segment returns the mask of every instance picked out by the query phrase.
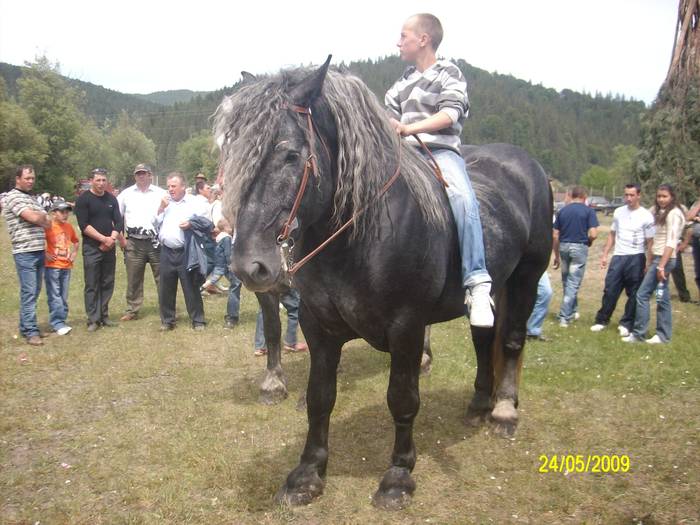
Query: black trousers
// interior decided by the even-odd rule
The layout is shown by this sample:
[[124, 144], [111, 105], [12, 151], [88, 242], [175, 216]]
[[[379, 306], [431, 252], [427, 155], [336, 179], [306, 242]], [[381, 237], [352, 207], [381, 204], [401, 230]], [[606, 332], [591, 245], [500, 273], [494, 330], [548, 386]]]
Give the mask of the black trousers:
[[618, 299], [624, 288], [628, 298], [625, 306], [624, 313], [618, 324], [630, 330], [634, 327], [636, 307], [636, 293], [644, 277], [644, 271], [646, 260], [644, 253], [633, 255], [615, 255], [611, 258], [605, 280], [604, 291], [601, 308], [596, 314], [595, 323], [604, 325], [608, 324], [617, 304]]
[[160, 266], [159, 299], [161, 322], [165, 325], [176, 325], [176, 299], [179, 280], [182, 287], [187, 311], [193, 326], [205, 325], [203, 303], [199, 288], [204, 280], [198, 271], [188, 272], [186, 268], [185, 249], [172, 249], [162, 244], [160, 258]]
[[97, 324], [108, 318], [108, 307], [114, 290], [116, 259], [116, 249], [105, 252], [83, 241], [84, 287], [84, 294], [85, 310], [89, 324]]
[[689, 302], [691, 298], [690, 293], [687, 287], [683, 264], [683, 258], [681, 253], [678, 253], [676, 257], [676, 265], [671, 274], [678, 293], [679, 299], [682, 302]]

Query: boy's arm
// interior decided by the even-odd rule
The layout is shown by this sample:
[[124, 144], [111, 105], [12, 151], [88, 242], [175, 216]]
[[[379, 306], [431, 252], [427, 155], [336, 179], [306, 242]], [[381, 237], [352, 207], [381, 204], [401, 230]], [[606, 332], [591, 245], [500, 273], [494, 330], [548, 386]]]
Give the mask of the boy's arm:
[[606, 241], [603, 251], [600, 265], [601, 269], [605, 269], [607, 266], [607, 259], [610, 251], [613, 247], [615, 243], [615, 230], [611, 230]]
[[444, 111], [439, 111], [439, 112], [425, 119], [409, 124], [405, 124], [395, 121], [392, 122], [397, 133], [403, 136], [415, 135], [421, 133], [431, 133], [452, 126], [453, 122], [450, 116]]

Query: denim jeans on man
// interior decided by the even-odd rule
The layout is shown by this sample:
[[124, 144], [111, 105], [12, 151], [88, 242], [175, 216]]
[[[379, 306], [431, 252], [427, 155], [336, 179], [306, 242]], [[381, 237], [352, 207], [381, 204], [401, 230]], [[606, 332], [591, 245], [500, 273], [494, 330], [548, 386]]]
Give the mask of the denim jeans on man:
[[586, 244], [565, 242], [560, 244], [559, 250], [560, 254], [563, 291], [563, 298], [559, 314], [560, 321], [569, 322], [573, 320], [577, 305], [577, 294], [582, 282], [584, 275], [587, 261], [588, 247]]
[[20, 286], [20, 306], [19, 329], [21, 335], [26, 338], [41, 335], [38, 326], [36, 310], [37, 302], [41, 289], [42, 276], [44, 270], [45, 252], [41, 250], [39, 251], [17, 253], [13, 255]]
[[431, 151], [448, 185], [446, 191], [456, 225], [459, 241], [462, 266], [462, 279], [464, 287], [469, 288], [481, 283], [492, 282], [486, 268], [483, 237], [483, 232], [479, 212], [479, 205], [468, 176], [463, 158], [455, 152], [449, 149], [440, 149]]
[[636, 316], [632, 334], [638, 339], [644, 338], [646, 334], [650, 320], [650, 298], [656, 291], [657, 315], [656, 333], [663, 342], [670, 342], [672, 334], [672, 315], [669, 288], [669, 279], [676, 262], [675, 258], [669, 259], [664, 269], [667, 280], [660, 284], [657, 278], [657, 269], [661, 256], [655, 256], [652, 261], [637, 292]]
[[530, 317], [527, 323], [527, 335], [532, 336], [540, 336], [542, 332], [542, 326], [547, 314], [549, 306], [553, 293], [550, 280], [546, 270], [542, 275], [538, 283], [537, 294], [537, 298]]
[[601, 307], [597, 313], [595, 319], [595, 324], [607, 325], [611, 317], [623, 289], [625, 290], [628, 298], [625, 306], [624, 313], [618, 324], [631, 331], [635, 321], [636, 301], [637, 291], [644, 277], [644, 269], [646, 262], [646, 257], [644, 253], [626, 255], [614, 255], [611, 259], [605, 279], [604, 290]]
[[49, 312], [49, 320], [50, 324], [55, 331], [65, 327], [69, 309], [68, 306], [68, 299], [71, 270], [69, 269], [47, 267], [44, 271]]
[[223, 275], [229, 282], [229, 290], [226, 315], [224, 320], [235, 322], [239, 321], [241, 287], [242, 283], [230, 269], [232, 248], [232, 237], [226, 236], [217, 243], [214, 255], [214, 262], [213, 269], [208, 279], [211, 284], [216, 284]]
[[[290, 346], [296, 345], [297, 341], [298, 314], [299, 306], [299, 291], [290, 288], [289, 292], [280, 295], [280, 301], [287, 311], [287, 329], [283, 344]], [[264, 335], [263, 317], [262, 310], [259, 310], [257, 315], [255, 335], [255, 341], [254, 345], [256, 349], [266, 348], [266, 343]]]

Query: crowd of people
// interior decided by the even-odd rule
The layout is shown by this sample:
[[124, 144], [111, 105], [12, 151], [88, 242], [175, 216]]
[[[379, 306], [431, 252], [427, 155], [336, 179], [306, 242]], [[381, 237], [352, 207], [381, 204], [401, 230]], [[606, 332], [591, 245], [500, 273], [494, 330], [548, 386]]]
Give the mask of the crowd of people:
[[[694, 258], [695, 281], [700, 295], [700, 199], [688, 210], [678, 201], [672, 185], [662, 184], [656, 190], [654, 205], [648, 210], [641, 205], [642, 195], [640, 184], [632, 183], [624, 187], [624, 205], [615, 210], [610, 231], [601, 255], [600, 268], [607, 270], [601, 306], [595, 315], [595, 323], [589, 328], [594, 333], [607, 329], [622, 291], [626, 291], [627, 301], [617, 326], [618, 333], [624, 343], [645, 342], [652, 344], [669, 343], [672, 337], [672, 312], [670, 302], [669, 279], [673, 276], [681, 302], [690, 302], [690, 294], [686, 287], [681, 255], [691, 244]], [[589, 248], [597, 238], [599, 225], [595, 212], [587, 206], [585, 189], [577, 186], [567, 193], [567, 203], [555, 217], [553, 233], [553, 269], [561, 268], [563, 297], [557, 318], [560, 328], [566, 328], [579, 317], [577, 296], [586, 270]], [[545, 272], [539, 284], [537, 301], [527, 326], [527, 336], [532, 339], [547, 340], [542, 334], [542, 326], [552, 294], [549, 278]], [[649, 326], [652, 295], [655, 295], [657, 310], [655, 335], [646, 339]]]
[[[63, 199], [32, 195], [36, 177], [32, 165], [20, 165], [15, 172], [15, 187], [3, 195], [1, 202], [11, 241], [20, 287], [20, 333], [30, 345], [37, 346], [44, 344], [37, 320], [37, 303], [44, 278], [49, 308], [49, 324], [57, 335], [64, 336], [73, 329], [68, 323], [68, 305], [71, 271], [81, 242], [69, 221], [71, 211], [75, 214], [82, 240], [86, 324], [88, 332], [119, 325], [110, 317], [109, 305], [114, 291], [117, 249], [122, 249], [126, 271], [126, 310], [120, 318], [121, 323], [138, 320], [144, 301], [144, 282], [146, 267], [150, 266], [157, 292], [162, 332], [176, 328], [176, 301], [178, 285], [182, 288], [187, 312], [193, 330], [200, 331], [205, 327], [203, 296], [213, 293], [229, 293], [223, 326], [233, 329], [239, 321], [241, 283], [230, 270], [232, 246], [235, 235], [221, 210], [221, 188], [217, 184], [209, 185], [204, 174], [198, 174], [193, 188], [188, 188], [184, 174], [176, 171], [167, 175], [167, 191], [153, 184], [153, 172], [147, 164], [138, 164], [133, 171], [134, 183], [115, 196], [108, 188], [107, 170], [94, 168], [90, 175], [90, 188], [79, 195], [73, 205]], [[299, 295], [293, 291], [283, 302], [288, 311], [289, 320], [285, 348], [289, 351], [304, 351], [307, 345], [296, 341]], [[254, 349], [257, 356], [266, 354], [261, 320], [259, 316]], [[228, 288], [221, 285], [222, 276], [228, 280]]]

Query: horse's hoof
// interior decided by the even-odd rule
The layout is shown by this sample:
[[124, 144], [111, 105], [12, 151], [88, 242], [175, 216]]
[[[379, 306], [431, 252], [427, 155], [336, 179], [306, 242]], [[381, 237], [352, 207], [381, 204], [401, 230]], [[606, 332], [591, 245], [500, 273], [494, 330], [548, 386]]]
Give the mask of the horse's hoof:
[[263, 404], [270, 405], [277, 404], [283, 401], [287, 398], [288, 394], [285, 377], [276, 372], [267, 372], [261, 385], [260, 390], [260, 396], [259, 401]]
[[422, 355], [420, 369], [420, 375], [428, 375], [431, 373], [432, 365], [432, 358], [427, 353], [423, 353]]
[[496, 424], [494, 430], [496, 434], [506, 438], [511, 438], [514, 436], [518, 423], [518, 414], [513, 401], [509, 399], [498, 400], [489, 418]]
[[279, 489], [274, 499], [276, 503], [286, 506], [296, 506], [307, 505], [323, 493], [324, 483], [318, 475], [315, 474], [311, 476], [306, 476], [307, 479], [299, 480], [290, 487], [291, 474], [286, 483]]
[[384, 475], [378, 489], [372, 499], [372, 503], [375, 507], [387, 510], [400, 510], [405, 508], [410, 504], [416, 485], [407, 468], [391, 467]]
[[278, 404], [285, 400], [288, 396], [286, 389], [282, 391], [281, 390], [269, 391], [261, 390], [259, 398], [259, 403], [266, 405], [273, 405]]

